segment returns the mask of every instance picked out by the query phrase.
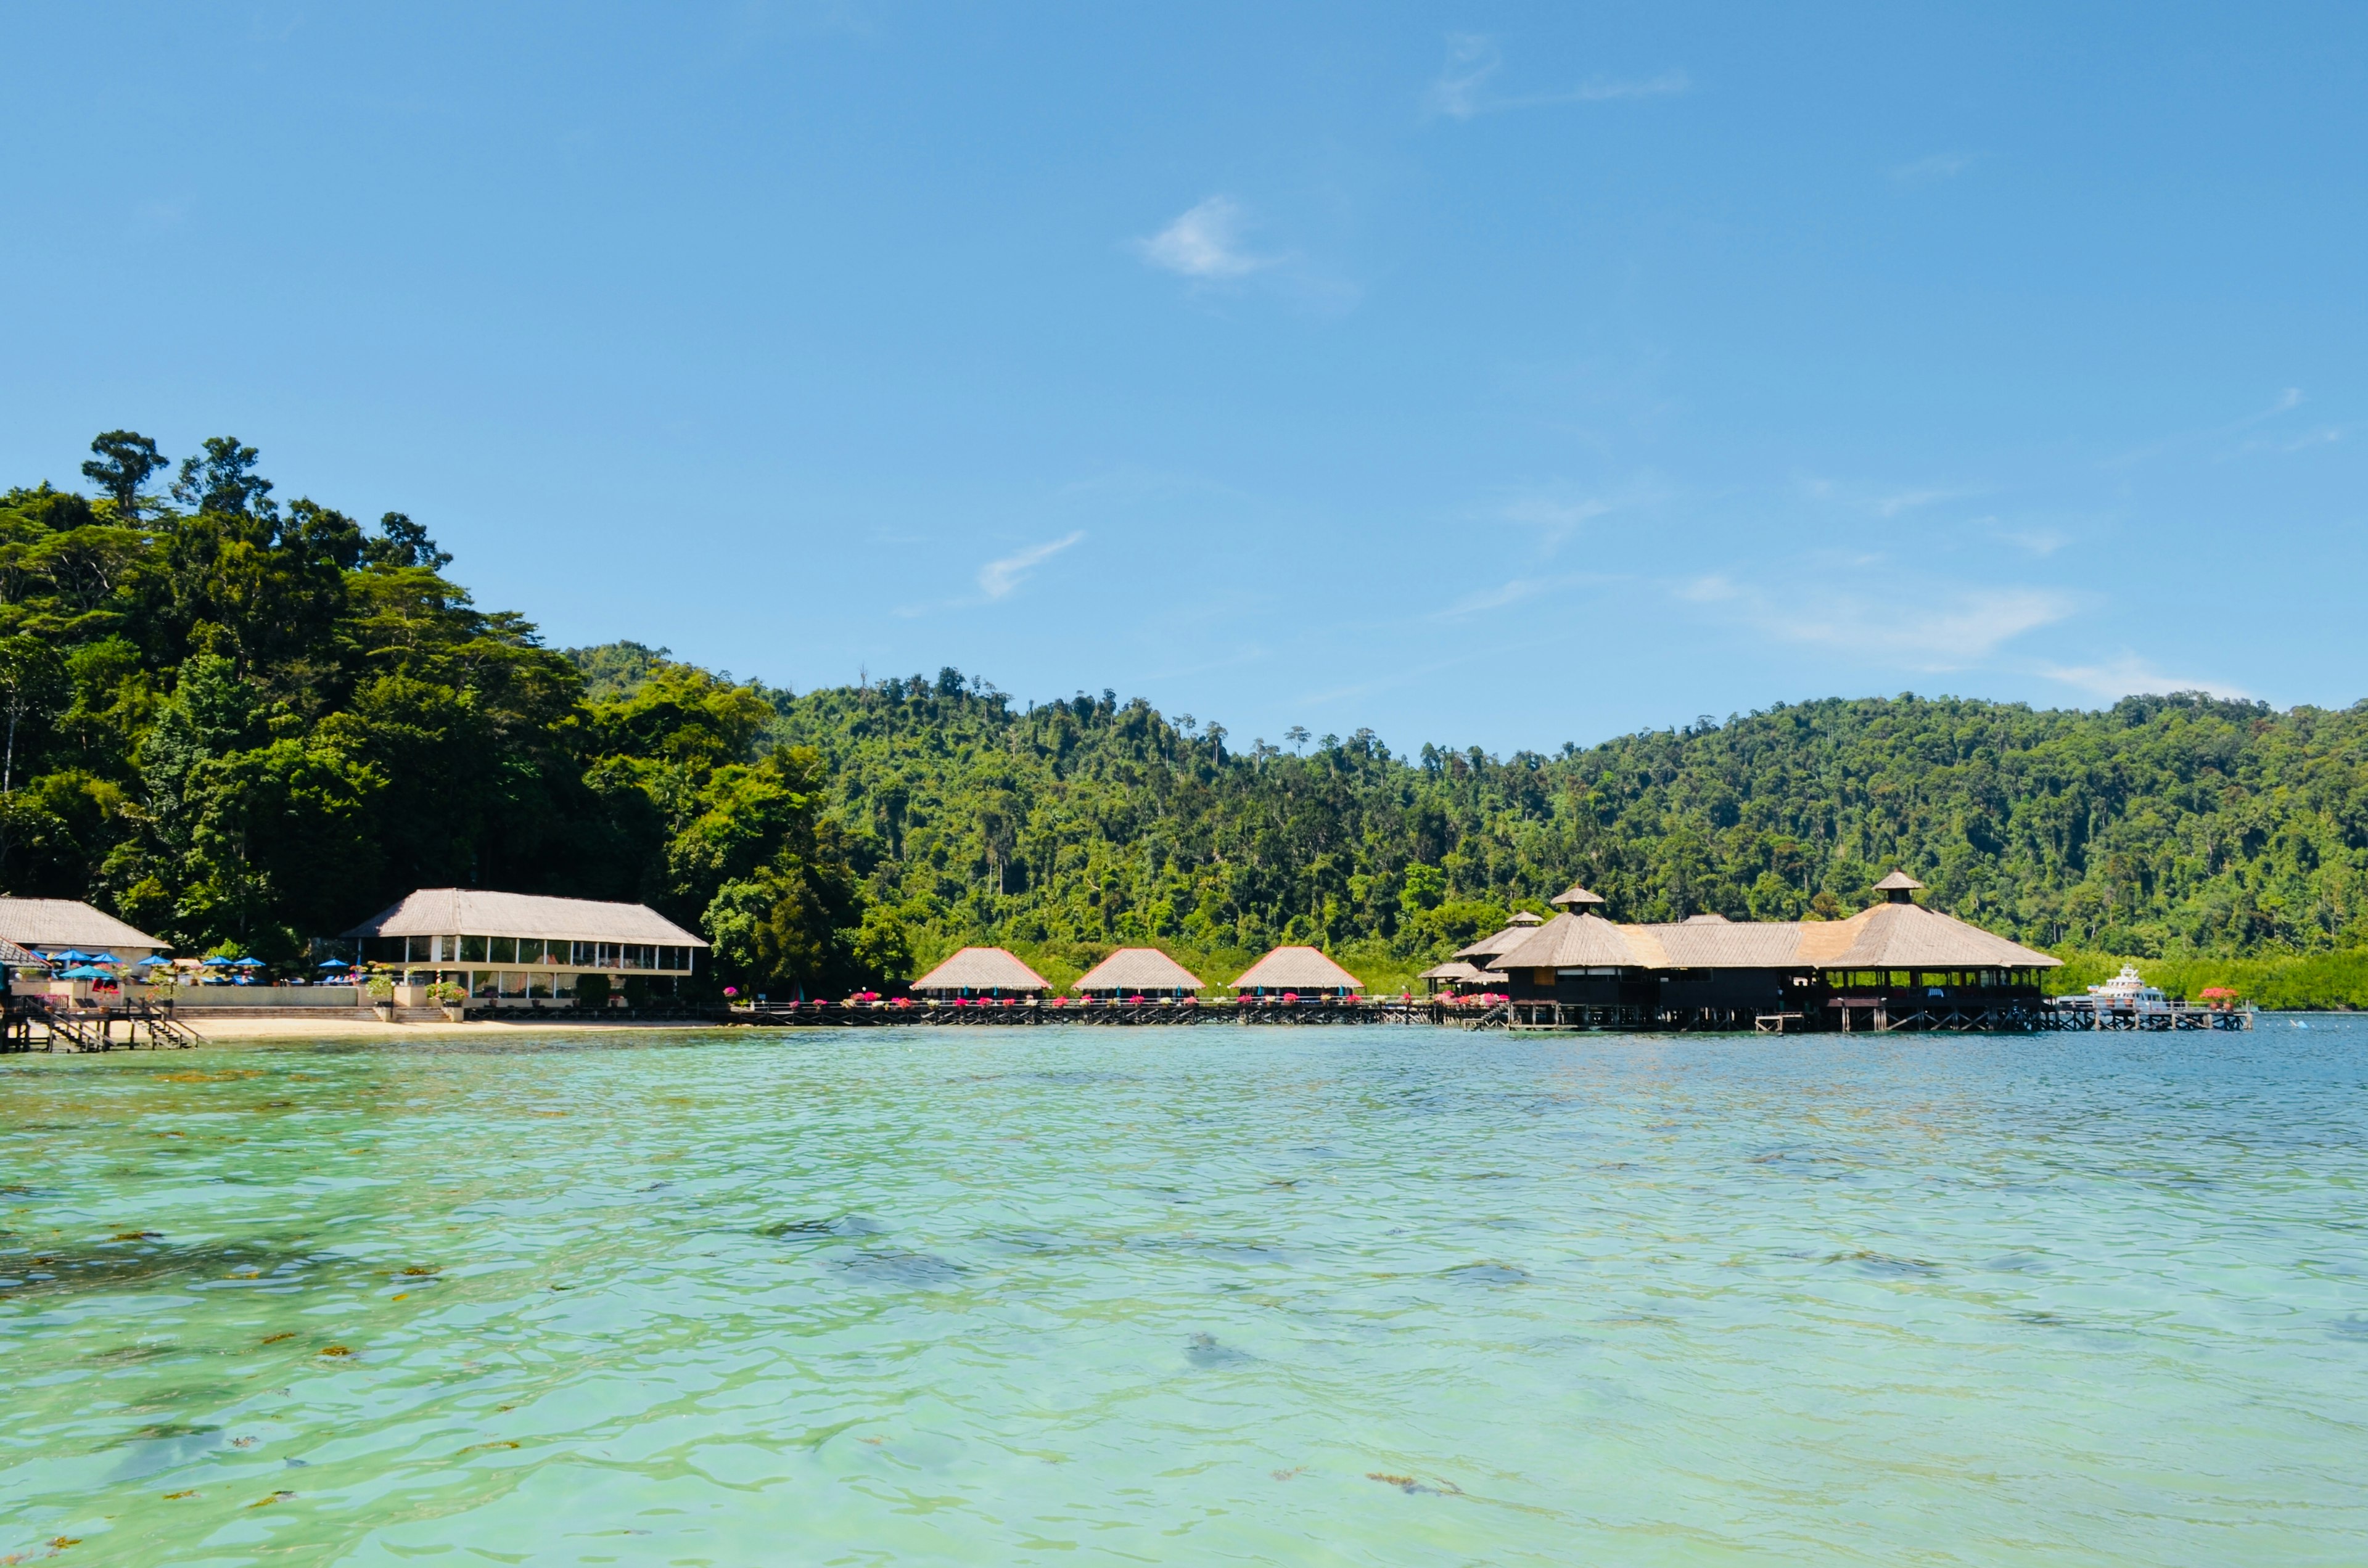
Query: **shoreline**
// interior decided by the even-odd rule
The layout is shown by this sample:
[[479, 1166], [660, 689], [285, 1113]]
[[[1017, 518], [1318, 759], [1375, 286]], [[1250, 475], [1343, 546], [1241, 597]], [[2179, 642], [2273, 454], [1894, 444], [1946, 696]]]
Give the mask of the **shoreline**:
[[347, 1016], [263, 1017], [251, 1017], [210, 1018], [196, 1011], [176, 1013], [175, 1020], [207, 1042], [322, 1038], [381, 1040], [392, 1043], [409, 1039], [543, 1033], [610, 1033], [638, 1031], [730, 1030], [746, 1026], [686, 1020], [552, 1021], [538, 1018], [532, 1022], [480, 1021], [382, 1022], [374, 1017]]

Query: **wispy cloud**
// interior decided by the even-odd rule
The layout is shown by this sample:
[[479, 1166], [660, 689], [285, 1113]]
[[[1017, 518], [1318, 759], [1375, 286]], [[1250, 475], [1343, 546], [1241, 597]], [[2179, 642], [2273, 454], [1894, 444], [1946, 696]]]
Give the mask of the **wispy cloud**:
[[1973, 154], [1959, 153], [1946, 153], [1932, 154], [1893, 168], [1889, 173], [1895, 185], [1910, 187], [1923, 186], [1952, 178], [1972, 166], [1975, 160]]
[[1995, 536], [2002, 541], [2013, 545], [2043, 559], [2052, 555], [2072, 541], [2069, 536], [2053, 528], [2039, 528], [2000, 532]]
[[1967, 492], [1936, 488], [1929, 488], [1897, 492], [1875, 498], [1872, 504], [1875, 515], [1887, 518], [1930, 505], [1936, 502], [1963, 495]]
[[1198, 280], [1222, 280], [1240, 278], [1273, 265], [1278, 257], [1255, 256], [1243, 248], [1240, 238], [1245, 215], [1238, 204], [1224, 195], [1215, 195], [1192, 207], [1155, 235], [1134, 242], [1138, 254], [1151, 266]]
[[1900, 488], [1885, 488], [1863, 482], [1841, 481], [1811, 475], [1795, 481], [1802, 494], [1809, 499], [1867, 513], [1887, 520], [1941, 502], [1966, 498], [1982, 494], [1979, 488], [1930, 484]]
[[2010, 640], [2069, 617], [2076, 607], [2068, 595], [2040, 589], [1975, 589], [1938, 593], [1904, 582], [1896, 592], [1879, 597], [1842, 593], [1808, 597], [1787, 594], [1782, 612], [1771, 609], [1756, 619], [1761, 631], [1789, 641], [1896, 661], [1926, 670], [1954, 670], [1984, 660]]
[[2108, 700], [2127, 696], [2199, 690], [2222, 698], [2247, 699], [2253, 694], [2230, 683], [2198, 677], [2165, 674], [2130, 651], [2102, 664], [2078, 665], [2042, 665], [2041, 674]]
[[1672, 69], [1645, 78], [1593, 77], [1568, 90], [1531, 94], [1506, 94], [1493, 90], [1490, 81], [1503, 66], [1502, 51], [1493, 39], [1480, 34], [1450, 34], [1449, 57], [1440, 75], [1425, 93], [1425, 108], [1431, 114], [1463, 119], [1488, 113], [1555, 105], [1616, 101], [1685, 93], [1691, 85], [1685, 72]]
[[1564, 574], [1510, 580], [1496, 587], [1473, 590], [1428, 617], [1437, 621], [1460, 619], [1520, 604], [1552, 593], [1602, 580], [1590, 574]]
[[1032, 546], [987, 563], [979, 569], [976, 579], [979, 588], [989, 601], [1004, 598], [1016, 589], [1034, 569], [1053, 556], [1074, 546], [1086, 537], [1084, 530], [1076, 530], [1058, 540]]
[[1615, 511], [1615, 503], [1600, 497], [1567, 500], [1543, 494], [1529, 494], [1513, 497], [1503, 506], [1500, 514], [1505, 520], [1538, 531], [1543, 546], [1550, 554], [1588, 522]]
[[[2211, 427], [2177, 433], [2101, 460], [2100, 466], [2110, 469], [2134, 465], [2178, 449], [2225, 438], [2273, 420], [2298, 408], [2307, 401], [2301, 389], [2291, 387], [2283, 390], [2268, 405], [2228, 423]], [[2260, 449], [2259, 440], [2246, 443], [2248, 449]]]

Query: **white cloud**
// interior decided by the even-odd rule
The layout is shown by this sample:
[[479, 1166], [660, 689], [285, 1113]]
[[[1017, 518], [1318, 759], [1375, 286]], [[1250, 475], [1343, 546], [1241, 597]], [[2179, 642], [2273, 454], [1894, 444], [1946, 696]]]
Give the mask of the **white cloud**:
[[1953, 177], [1972, 165], [1975, 159], [1971, 153], [1949, 153], [1930, 155], [1894, 168], [1890, 175], [1895, 183], [1907, 187], [1921, 186]]
[[1492, 40], [1484, 35], [1454, 34], [1449, 35], [1449, 62], [1428, 93], [1426, 102], [1432, 112], [1462, 119], [1483, 111], [1479, 97], [1486, 79], [1501, 66], [1501, 54]]
[[1516, 605], [1558, 590], [1600, 580], [1588, 575], [1564, 575], [1510, 580], [1495, 588], [1480, 589], [1468, 593], [1429, 617], [1440, 620], [1457, 619]]
[[1732, 580], [1724, 575], [1713, 574], [1696, 578], [1680, 585], [1676, 590], [1678, 597], [1691, 602], [1703, 603], [1722, 602], [1738, 597], [1739, 591]]
[[1474, 34], [1452, 34], [1448, 37], [1449, 57], [1441, 74], [1424, 96], [1428, 112], [1463, 120], [1486, 113], [1565, 104], [1616, 101], [1684, 93], [1691, 85], [1685, 72], [1672, 69], [1650, 77], [1628, 79], [1595, 77], [1565, 92], [1509, 96], [1492, 93], [1487, 84], [1503, 64], [1501, 51], [1489, 36]]
[[1876, 515], [1886, 518], [1966, 493], [1934, 488], [1905, 491], [1876, 498], [1872, 504]]
[[2221, 698], [2245, 699], [2252, 694], [2229, 683], [2191, 676], [2166, 675], [2132, 653], [2126, 651], [2117, 658], [2096, 665], [2041, 665], [2043, 675], [2109, 700], [2131, 695], [2160, 695], [2174, 691], [2202, 690]]
[[1786, 609], [1757, 618], [1760, 630], [1794, 642], [1900, 661], [1926, 670], [1955, 669], [1980, 661], [2016, 637], [2067, 618], [2076, 607], [2068, 595], [2038, 589], [1976, 589], [1938, 594], [1912, 582], [1901, 582], [1896, 591], [1878, 597], [1830, 593], [1807, 599], [1789, 595]]
[[2021, 549], [2044, 560], [2071, 542], [2069, 536], [2054, 529], [2042, 528], [2015, 531], [1999, 532], [1997, 537], [2001, 540]]
[[1079, 542], [1086, 537], [1083, 530], [1076, 530], [1061, 539], [1028, 548], [985, 564], [979, 569], [976, 579], [980, 589], [988, 600], [1001, 599], [1016, 589], [1035, 568], [1050, 558]]
[[[2307, 400], [2300, 388], [2290, 387], [2283, 390], [2269, 405], [2227, 424], [2205, 429], [2180, 432], [2102, 460], [2098, 466], [2110, 469], [2136, 464], [2198, 442], [2224, 438], [2281, 416], [2301, 406]], [[2239, 448], [2240, 451], [2261, 449], [2263, 443], [2256, 439]]]
[[1244, 213], [1230, 198], [1217, 194], [1190, 208], [1155, 236], [1136, 242], [1136, 249], [1148, 264], [1189, 278], [1208, 280], [1236, 278], [1272, 265], [1277, 258], [1253, 256], [1243, 249], [1238, 240]]
[[1539, 494], [1517, 496], [1504, 505], [1500, 515], [1508, 521], [1539, 530], [1548, 551], [1556, 548], [1586, 523], [1614, 511], [1614, 503], [1594, 496], [1571, 502]]

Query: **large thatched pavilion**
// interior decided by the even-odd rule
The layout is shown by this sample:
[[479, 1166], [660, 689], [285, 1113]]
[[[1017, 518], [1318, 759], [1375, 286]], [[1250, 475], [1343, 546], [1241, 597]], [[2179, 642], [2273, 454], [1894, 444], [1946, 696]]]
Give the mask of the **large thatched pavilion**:
[[1623, 925], [1603, 918], [1601, 898], [1577, 887], [1552, 901], [1565, 910], [1494, 958], [1515, 1003], [1556, 1003], [1583, 1007], [1642, 1007], [1668, 1011], [1797, 1015], [1809, 1027], [1846, 1027], [1852, 1010], [1899, 1012], [1905, 1004], [1989, 1007], [2038, 1003], [2043, 975], [2061, 961], [1913, 901], [1922, 883], [1896, 869], [1875, 885], [1885, 900], [1839, 922], [1734, 922], [1711, 913], [1676, 923]]

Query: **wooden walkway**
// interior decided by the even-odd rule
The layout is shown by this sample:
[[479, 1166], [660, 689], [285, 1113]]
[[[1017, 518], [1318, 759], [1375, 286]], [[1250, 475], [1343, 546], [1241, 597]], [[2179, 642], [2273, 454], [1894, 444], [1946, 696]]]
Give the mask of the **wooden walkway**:
[[1156, 999], [1048, 1003], [1031, 1000], [826, 1002], [756, 1004], [716, 1016], [723, 1021], [778, 1028], [843, 1027], [939, 1027], [1001, 1028], [1062, 1024], [1098, 1027], [1189, 1027], [1204, 1024], [1241, 1024], [1269, 1026], [1413, 1024], [1443, 1021], [1435, 1004], [1425, 999], [1306, 997], [1221, 999], [1204, 1002]]
[[126, 1049], [189, 1049], [199, 1044], [199, 1036], [173, 1017], [171, 1008], [143, 1002], [94, 1007], [65, 1005], [53, 997], [8, 995], [0, 1005], [0, 1052], [39, 1051], [82, 1052]]

